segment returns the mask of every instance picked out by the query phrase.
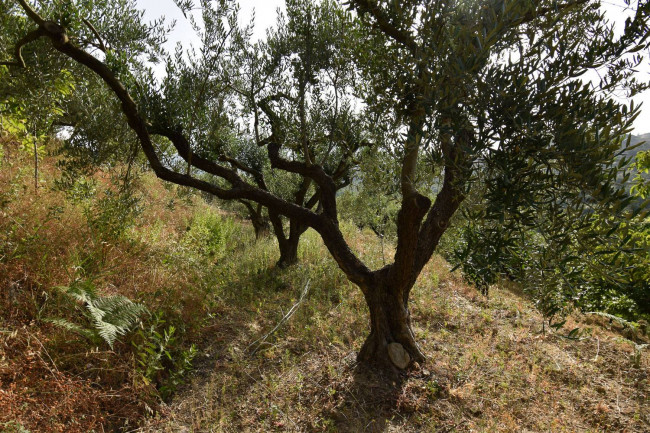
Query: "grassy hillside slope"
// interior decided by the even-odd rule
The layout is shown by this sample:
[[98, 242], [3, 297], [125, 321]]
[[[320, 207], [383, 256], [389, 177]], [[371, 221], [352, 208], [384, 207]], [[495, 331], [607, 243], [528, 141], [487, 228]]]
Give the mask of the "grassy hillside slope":
[[428, 272], [420, 279], [413, 305], [415, 329], [429, 362], [408, 371], [399, 383], [390, 383], [359, 368], [353, 361], [367, 331], [363, 299], [357, 291], [350, 291], [337, 302], [329, 302], [316, 293], [262, 351], [251, 357], [246, 351], [250, 342], [271, 329], [295, 299], [301, 279], [312, 272], [309, 265], [295, 277], [283, 276], [282, 281], [288, 281], [294, 297], [272, 302], [280, 305], [262, 316], [248, 309], [236, 318], [238, 333], [227, 327], [215, 328], [215, 342], [206, 351], [206, 362], [190, 386], [174, 399], [161, 418], [150, 421], [144, 432], [238, 432], [242, 431], [419, 432], [647, 432], [650, 428], [650, 367], [647, 351], [636, 357], [635, 344], [623, 335], [634, 338], [614, 323], [588, 317], [571, 317], [567, 327], [582, 326], [580, 341], [568, 340], [560, 334], [542, 333], [541, 318], [528, 301], [510, 289], [494, 288], [488, 300], [448, 271], [447, 265], [439, 258], [428, 266]]
[[[561, 333], [542, 332], [542, 318], [516, 288], [495, 287], [485, 299], [437, 256], [427, 266], [414, 290], [412, 310], [416, 334], [429, 361], [413, 368], [393, 382], [356, 366], [354, 357], [368, 331], [366, 306], [359, 290], [347, 282], [314, 232], [308, 231], [300, 248], [300, 264], [287, 270], [274, 269], [278, 251], [272, 238], [255, 243], [251, 227], [182, 190], [166, 187], [148, 173], [143, 175], [130, 195], [121, 194], [113, 172], [75, 180], [66, 193], [53, 187], [61, 174], [50, 156], [43, 165], [38, 195], [33, 190], [31, 159], [6, 138], [0, 175], [0, 432], [99, 432], [110, 431], [183, 432], [302, 431], [381, 432], [606, 431], [645, 432], [650, 430], [650, 359], [638, 345], [648, 341], [643, 334], [596, 316], [571, 316], [566, 329], [581, 328], [580, 340], [569, 340]], [[112, 348], [102, 339], [57, 325], [51, 319], [61, 319], [92, 331], [86, 305], [68, 296], [69, 290], [95, 290], [98, 296], [122, 295], [148, 308], [130, 332], [120, 337]], [[358, 254], [375, 267], [382, 266], [381, 245], [375, 235], [344, 223], [345, 234]], [[294, 314], [268, 335], [295, 305]]]

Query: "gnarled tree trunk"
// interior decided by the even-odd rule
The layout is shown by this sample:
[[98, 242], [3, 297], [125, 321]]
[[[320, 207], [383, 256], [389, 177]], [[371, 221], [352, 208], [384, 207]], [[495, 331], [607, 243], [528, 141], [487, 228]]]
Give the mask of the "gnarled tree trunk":
[[278, 237], [278, 241], [280, 252], [280, 258], [277, 263], [278, 268], [286, 268], [292, 266], [298, 262], [298, 247], [300, 235], [295, 236], [283, 239], [280, 237]]
[[270, 225], [268, 220], [261, 215], [255, 214], [251, 214], [250, 219], [254, 229], [256, 241], [261, 239], [270, 236]]
[[271, 212], [269, 214], [275, 235], [278, 241], [280, 252], [280, 258], [277, 263], [278, 268], [286, 268], [298, 263], [298, 247], [301, 235], [307, 230], [308, 226], [300, 223], [295, 219], [289, 219], [289, 235], [286, 237], [284, 226], [280, 217], [277, 213]]
[[261, 218], [250, 219], [254, 228], [255, 236], [256, 240], [260, 240], [260, 239], [268, 237], [270, 234], [270, 228], [268, 220]]
[[370, 315], [370, 333], [360, 351], [358, 355], [358, 361], [392, 368], [397, 367], [403, 369], [412, 362], [422, 362], [426, 359], [417, 345], [411, 326], [411, 318], [408, 306], [408, 290], [389, 281], [388, 267], [376, 272], [372, 287], [367, 287], [364, 294]]

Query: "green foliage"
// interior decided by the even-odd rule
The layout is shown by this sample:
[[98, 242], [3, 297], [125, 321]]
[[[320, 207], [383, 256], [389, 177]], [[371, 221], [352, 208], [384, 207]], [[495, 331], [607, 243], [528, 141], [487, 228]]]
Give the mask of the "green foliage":
[[[63, 102], [72, 95], [75, 89], [75, 81], [71, 72], [66, 69], [50, 72], [37, 77], [29, 77], [30, 83], [18, 83], [11, 75], [8, 69], [4, 66], [0, 66], [0, 93], [5, 95], [0, 102], [0, 128], [19, 139], [24, 149], [31, 151], [33, 142], [43, 142], [53, 130], [54, 123], [64, 115]], [[34, 86], [31, 80], [39, 81], [39, 86]]]
[[182, 342], [176, 334], [176, 329], [173, 325], [166, 326], [162, 313], [157, 313], [152, 316], [151, 323], [141, 326], [133, 343], [137, 364], [137, 369], [141, 378], [146, 385], [155, 384], [163, 400], [169, 398], [184, 381], [186, 376], [192, 369], [192, 362], [199, 350], [193, 344], [187, 349], [182, 349]]
[[[340, 193], [338, 199], [341, 218], [354, 222], [359, 227], [367, 227], [374, 231], [378, 236], [393, 240], [397, 234], [397, 215], [399, 211], [399, 186], [396, 182], [398, 167], [390, 155], [383, 152], [378, 148], [366, 149], [360, 158], [359, 165], [354, 171], [352, 184]], [[425, 189], [429, 186], [420, 180], [418, 184]], [[376, 137], [382, 145], [387, 144], [378, 136]]]
[[98, 243], [105, 241], [118, 239], [136, 224], [138, 218], [142, 213], [141, 195], [137, 191], [137, 183], [132, 179], [123, 179], [114, 172], [110, 172], [110, 185], [102, 187], [95, 178], [86, 174], [82, 171], [65, 167], [60, 178], [56, 179], [54, 183], [54, 188], [64, 193], [67, 199], [73, 203], [81, 205], [93, 239]]
[[[573, 305], [590, 305], [590, 296], [614, 281], [620, 287], [629, 271], [616, 248], [641, 249], [632, 232], [646, 230], [623, 222], [647, 217], [628, 210], [634, 200], [618, 182], [629, 180], [628, 161], [620, 156], [630, 149], [629, 130], [640, 108], [617, 101], [621, 92], [629, 98], [650, 87], [634, 76], [648, 42], [649, 1], [639, 1], [619, 34], [615, 34], [599, 2], [542, 0], [406, 2], [349, 0], [354, 16], [332, 1], [288, 1], [287, 12], [263, 43], [251, 44], [248, 29], [239, 27], [236, 4], [228, 1], [200, 2], [202, 27], [189, 14], [189, 20], [201, 40], [199, 47], [165, 56], [166, 76], [159, 82], [141, 60], [143, 54], [154, 53], [162, 29], [144, 25], [133, 1], [44, 2], [38, 12], [66, 28], [71, 42], [66, 56], [54, 57], [35, 42], [30, 65], [44, 58], [47, 67], [33, 68], [46, 78], [59, 62], [72, 62], [100, 45], [104, 63], [84, 62], [91, 71], [108, 82], [121, 103], [108, 108], [90, 79], [84, 92], [104, 113], [124, 111], [158, 175], [179, 184], [192, 186], [219, 197], [256, 200], [274, 214], [287, 215], [319, 231], [342, 270], [365, 291], [368, 301], [376, 294], [377, 278], [390, 280], [391, 289], [409, 292], [462, 201], [478, 186], [479, 192], [465, 218], [469, 223], [457, 260], [465, 266], [465, 274], [485, 288], [504, 273], [521, 281], [550, 322]], [[350, 251], [337, 220], [335, 194], [344, 185], [355, 184], [350, 169], [362, 157], [370, 158], [361, 171], [367, 196], [383, 196], [360, 218], [382, 235], [393, 218], [392, 199], [401, 200], [399, 236], [394, 268], [376, 274]], [[216, 257], [223, 253], [224, 237], [217, 219], [203, 215], [192, 221], [181, 245], [194, 247], [204, 256]], [[120, 221], [132, 202], [117, 200], [109, 200], [88, 217], [94, 231], [113, 237], [121, 230], [104, 221]], [[121, 154], [121, 135], [94, 137], [92, 130], [78, 126], [79, 148], [107, 147]], [[31, 24], [18, 9], [9, 7], [7, 16], [14, 41]], [[642, 309], [645, 290], [625, 292]], [[94, 33], [83, 17], [96, 21], [108, 47]], [[599, 71], [600, 81], [585, 83], [586, 73]], [[177, 4], [186, 15], [194, 2], [179, 0]], [[648, 279], [644, 266], [633, 276]], [[368, 147], [374, 152], [363, 155], [360, 149]], [[266, 156], [254, 146], [266, 146]]]
[[97, 196], [97, 181], [91, 177], [89, 177], [77, 172], [63, 171], [61, 178], [55, 180], [54, 185], [55, 189], [61, 191], [65, 194], [65, 197], [73, 203], [84, 203]]
[[143, 314], [147, 313], [147, 309], [142, 305], [134, 303], [126, 297], [120, 295], [106, 296], [98, 295], [93, 280], [77, 280], [67, 287], [58, 287], [64, 294], [80, 306], [84, 324], [81, 324], [60, 318], [52, 318], [46, 320], [63, 328], [77, 333], [96, 343], [103, 340], [112, 348], [116, 340], [121, 336], [132, 330]]
[[[135, 224], [136, 219], [142, 210], [140, 203], [140, 198], [136, 195], [132, 189], [128, 189], [120, 191], [116, 191], [112, 189], [106, 189], [101, 197], [85, 208], [85, 213], [92, 232], [97, 239], [106, 239], [104, 240], [116, 239], [123, 235], [127, 230]], [[90, 193], [91, 185], [84, 186], [80, 184], [81, 194]]]
[[[585, 263], [591, 263], [584, 275], [586, 286], [592, 290], [585, 291], [585, 295], [579, 304], [583, 309], [605, 311], [632, 320], [637, 320], [642, 317], [650, 318], [650, 218], [634, 218], [618, 226], [616, 231], [610, 234], [615, 241], [594, 246], [592, 257], [586, 257]], [[601, 223], [593, 224], [597, 228]]]
[[632, 218], [623, 222], [619, 219], [589, 215], [582, 221], [576, 219], [572, 225], [560, 230], [548, 232], [543, 229], [544, 225], [526, 228], [513, 232], [501, 226], [478, 220], [467, 220], [452, 253], [447, 255], [455, 265], [461, 268], [468, 279], [485, 290], [503, 278], [513, 279], [528, 293], [547, 317], [561, 316], [576, 307], [584, 311], [596, 310], [613, 314], [632, 320], [637, 320], [650, 314], [650, 287], [648, 283], [650, 275], [650, 235], [647, 218]]
[[650, 151], [641, 151], [636, 156], [635, 166], [637, 170], [637, 174], [634, 180], [634, 184], [632, 187], [632, 193], [642, 198], [646, 199], [650, 198], [650, 180], [648, 180], [647, 175], [650, 174]]
[[217, 215], [214, 210], [210, 209], [196, 214], [188, 226], [187, 232], [183, 238], [182, 244], [203, 256], [215, 259], [220, 257], [225, 247], [225, 242], [228, 236], [228, 227], [229, 223]]
[[30, 433], [30, 431], [24, 427], [21, 423], [13, 421], [11, 421], [0, 424], [3, 433]]
[[397, 214], [399, 210], [399, 206], [396, 200], [386, 196], [374, 194], [367, 189], [357, 190], [353, 188], [348, 188], [341, 193], [339, 197], [339, 210], [341, 219], [354, 222], [360, 228], [368, 227], [379, 236], [390, 239], [396, 237], [396, 228]]

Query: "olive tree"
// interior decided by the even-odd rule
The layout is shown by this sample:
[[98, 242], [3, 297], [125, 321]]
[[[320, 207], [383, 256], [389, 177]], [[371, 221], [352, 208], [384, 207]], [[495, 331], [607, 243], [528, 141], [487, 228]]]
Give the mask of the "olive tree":
[[[18, 44], [16, 49], [41, 37], [49, 40], [54, 49], [100, 76], [115, 95], [155, 174], [164, 180], [202, 190], [225, 200], [244, 199], [258, 204], [316, 230], [344, 274], [362, 290], [370, 312], [370, 333], [359, 354], [359, 360], [385, 366], [405, 366], [410, 361], [424, 361], [412, 328], [409, 306], [410, 292], [473, 183], [473, 173], [479, 168], [491, 174], [485, 193], [489, 215], [516, 215], [523, 223], [534, 216], [536, 205], [561, 209], [586, 202], [590, 207], [611, 206], [608, 198], [617, 196], [611, 186], [617, 170], [613, 159], [638, 110], [614, 101], [612, 91], [636, 92], [644, 88], [631, 74], [642, 58], [638, 53], [647, 46], [649, 4], [641, 0], [630, 6], [634, 10], [621, 35], [614, 35], [598, 0], [413, 0], [396, 2], [389, 0], [350, 0], [346, 3], [357, 25], [350, 32], [356, 46], [354, 68], [363, 75], [359, 96], [381, 124], [393, 125], [397, 141], [388, 144], [399, 166], [400, 208], [398, 213], [396, 249], [393, 262], [373, 271], [352, 252], [339, 228], [336, 173], [311, 155], [309, 140], [291, 149], [273, 127], [272, 116], [288, 98], [271, 90], [265, 94], [271, 134], [260, 138], [273, 171], [288, 173], [312, 183], [318, 192], [319, 206], [315, 209], [292, 202], [249, 181], [241, 170], [200, 149], [220, 137], [203, 130], [201, 142], [192, 134], [184, 116], [173, 108], [181, 101], [166, 98], [140, 97], [137, 76], [110, 65], [101, 57], [88, 52], [89, 46], [71, 30], [49, 18], [47, 8], [37, 11], [25, 0], [18, 0], [34, 28]], [[177, 170], [160, 158], [157, 137], [164, 134], [189, 169]], [[439, 175], [441, 179], [436, 193], [418, 188], [418, 177]], [[215, 7], [214, 22], [225, 23], [231, 3], [221, 0]], [[602, 77], [595, 86], [584, 82], [583, 75], [597, 69]], [[219, 43], [204, 46], [213, 53], [206, 59], [221, 59]], [[215, 103], [216, 114], [228, 114]], [[201, 178], [195, 173], [208, 173], [211, 178]]]
[[[362, 110], [355, 110], [349, 93], [355, 85], [356, 70], [349, 67], [352, 59], [350, 32], [352, 28], [351, 18], [332, 2], [290, 1], [287, 1], [286, 16], [281, 13], [275, 29], [270, 31], [266, 41], [253, 44], [246, 41], [235, 57], [234, 70], [228, 78], [227, 87], [235, 93], [243, 110], [240, 117], [246, 120], [250, 128], [235, 149], [222, 149], [221, 160], [240, 170], [255, 185], [301, 207], [316, 211], [320, 203], [320, 189], [311, 178], [273, 169], [264, 148], [272, 140], [292, 156], [315, 162], [331, 175], [337, 191], [343, 188], [351, 182], [351, 170], [356, 164], [362, 150], [370, 146], [369, 127]], [[268, 208], [268, 216], [280, 250], [279, 267], [285, 267], [296, 263], [299, 239], [309, 226], [299, 219], [290, 217], [285, 219], [276, 209]], [[263, 228], [263, 207], [243, 200], [254, 226]]]

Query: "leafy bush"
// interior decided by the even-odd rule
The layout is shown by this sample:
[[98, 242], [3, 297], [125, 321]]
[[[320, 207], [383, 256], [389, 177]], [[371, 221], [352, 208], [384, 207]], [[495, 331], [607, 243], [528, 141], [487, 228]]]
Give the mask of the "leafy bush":
[[97, 200], [85, 210], [89, 225], [94, 235], [100, 239], [116, 239], [123, 235], [127, 230], [135, 224], [136, 217], [141, 213], [140, 199], [129, 189], [122, 191], [114, 191], [109, 189], [104, 192], [104, 196]]
[[224, 228], [224, 221], [216, 214], [212, 211], [206, 209], [205, 211], [197, 213], [189, 225], [187, 232], [182, 241], [184, 245], [194, 250], [200, 254], [206, 256], [213, 258], [219, 257], [224, 250], [226, 234]]
[[152, 322], [147, 326], [142, 325], [133, 344], [136, 353], [137, 369], [141, 378], [146, 385], [155, 384], [162, 398], [166, 399], [174, 393], [179, 385], [184, 384], [185, 377], [192, 369], [192, 362], [199, 351], [193, 343], [188, 349], [181, 348], [181, 341], [177, 338], [176, 329], [173, 325], [166, 326], [161, 312], [152, 316]]
[[467, 222], [453, 251], [447, 256], [454, 265], [461, 268], [466, 278], [486, 291], [488, 286], [505, 277], [517, 281], [525, 292], [529, 294], [546, 318], [562, 316], [573, 308], [578, 308], [583, 311], [603, 311], [634, 321], [650, 315], [650, 221], [637, 218], [625, 222], [604, 219], [594, 214], [588, 224], [559, 236], [549, 236], [534, 228], [510, 232], [496, 225]]

